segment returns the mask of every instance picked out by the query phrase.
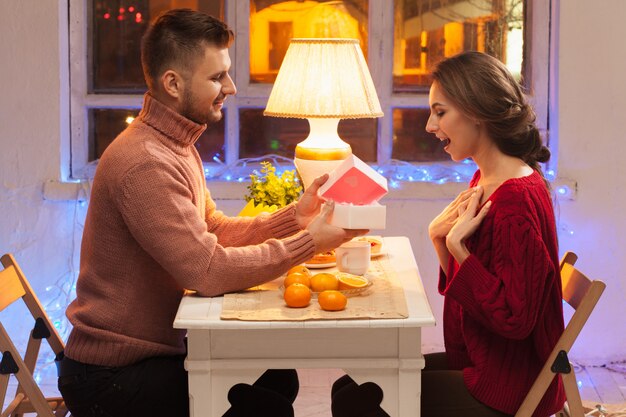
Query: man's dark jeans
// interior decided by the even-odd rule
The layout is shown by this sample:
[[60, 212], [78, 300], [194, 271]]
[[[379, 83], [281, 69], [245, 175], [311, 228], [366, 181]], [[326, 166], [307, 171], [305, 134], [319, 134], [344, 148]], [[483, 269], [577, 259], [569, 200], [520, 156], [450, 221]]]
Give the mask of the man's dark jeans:
[[[189, 416], [188, 377], [184, 365], [185, 355], [179, 356], [150, 358], [126, 367], [116, 368], [82, 365], [83, 371], [74, 361], [75, 368], [80, 372], [67, 375], [61, 373], [58, 382], [58, 387], [73, 417], [160, 417]], [[68, 357], [61, 360], [68, 361]]]
[[[73, 417], [189, 417], [188, 375], [184, 367], [185, 354], [180, 356], [151, 358], [126, 367], [114, 368], [82, 364], [61, 356], [59, 366], [58, 387]], [[228, 394], [232, 406], [224, 416], [230, 417], [293, 417], [292, 404], [297, 395], [299, 387], [297, 372], [293, 370], [267, 370], [253, 385], [241, 384], [234, 385]]]

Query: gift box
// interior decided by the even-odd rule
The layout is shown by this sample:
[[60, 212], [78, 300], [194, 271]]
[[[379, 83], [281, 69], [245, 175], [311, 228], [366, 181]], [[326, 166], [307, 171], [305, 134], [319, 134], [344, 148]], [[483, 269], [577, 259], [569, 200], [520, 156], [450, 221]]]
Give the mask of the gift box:
[[386, 217], [386, 207], [379, 204], [378, 200], [388, 192], [387, 180], [375, 170], [354, 155], [350, 155], [342, 163], [329, 173], [329, 179], [319, 190], [319, 195], [326, 200], [331, 200], [335, 202], [335, 209], [330, 223], [339, 227], [350, 229], [385, 229]]
[[349, 155], [342, 163], [329, 173], [329, 178], [325, 184], [321, 186], [319, 192], [323, 199], [335, 201], [337, 203], [343, 203], [355, 205], [365, 205], [373, 203], [377, 201], [387, 193], [387, 180], [375, 170], [354, 155]]
[[332, 216], [329, 222], [331, 224], [346, 229], [384, 229], [386, 226], [386, 207], [375, 202], [371, 204], [358, 206], [342, 203], [336, 203], [334, 209]]

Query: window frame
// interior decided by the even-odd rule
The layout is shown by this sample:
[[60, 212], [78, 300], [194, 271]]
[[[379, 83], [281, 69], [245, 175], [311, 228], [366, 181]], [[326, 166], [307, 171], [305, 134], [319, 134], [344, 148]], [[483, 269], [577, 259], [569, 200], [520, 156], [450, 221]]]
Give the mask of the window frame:
[[[94, 175], [89, 169], [88, 155], [89, 141], [88, 111], [93, 108], [142, 108], [143, 94], [88, 94], [91, 34], [88, 28], [90, 20], [88, 0], [68, 0], [69, 38], [70, 108], [70, 136], [69, 157], [65, 158], [70, 163], [69, 174], [71, 180], [91, 179]], [[394, 108], [428, 108], [428, 93], [393, 93], [394, 2], [387, 0], [369, 0], [368, 41], [368, 64], [385, 117], [378, 119], [377, 146], [377, 165], [386, 165], [392, 161], [393, 125], [392, 112]], [[238, 88], [238, 93], [225, 102], [225, 165], [233, 165], [239, 158], [239, 107], [265, 108], [272, 84], [257, 84], [249, 82], [249, 0], [224, 0], [225, 21], [236, 32], [236, 39], [230, 50], [232, 65], [230, 73]], [[527, 0], [524, 41], [526, 45], [524, 61], [530, 80], [528, 96], [537, 114], [537, 125], [554, 155], [558, 145], [551, 140], [549, 129], [550, 101], [551, 53], [553, 47], [550, 35], [553, 23], [550, 17], [554, 12], [551, 0]], [[552, 158], [547, 168], [554, 170], [557, 158]]]

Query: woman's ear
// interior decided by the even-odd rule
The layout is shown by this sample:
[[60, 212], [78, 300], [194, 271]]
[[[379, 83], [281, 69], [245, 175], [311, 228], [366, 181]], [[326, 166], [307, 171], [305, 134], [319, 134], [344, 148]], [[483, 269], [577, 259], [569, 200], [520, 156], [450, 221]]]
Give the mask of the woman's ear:
[[165, 93], [169, 96], [174, 99], [179, 99], [182, 95], [184, 88], [184, 81], [180, 74], [173, 70], [168, 70], [164, 72], [160, 79], [162, 88]]

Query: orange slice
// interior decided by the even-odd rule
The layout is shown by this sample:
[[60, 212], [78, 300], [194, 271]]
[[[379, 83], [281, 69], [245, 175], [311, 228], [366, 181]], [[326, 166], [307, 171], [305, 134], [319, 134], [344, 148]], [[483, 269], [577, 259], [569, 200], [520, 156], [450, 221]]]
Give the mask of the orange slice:
[[369, 283], [368, 279], [364, 277], [359, 275], [355, 275], [347, 273], [339, 272], [337, 276], [339, 283], [338, 290], [344, 290], [362, 288], [366, 287]]

